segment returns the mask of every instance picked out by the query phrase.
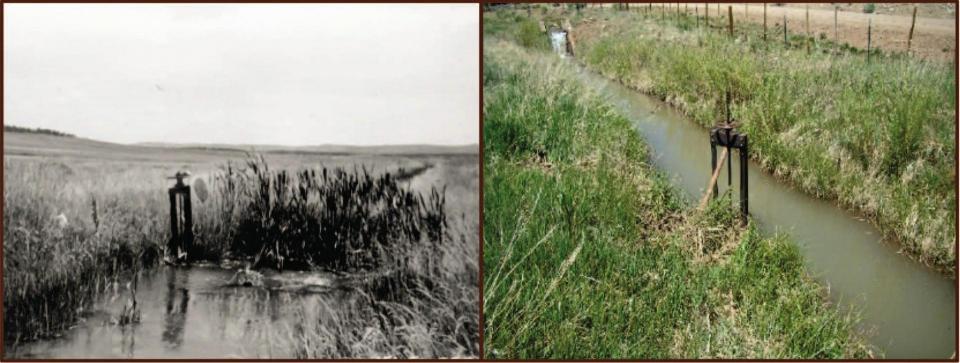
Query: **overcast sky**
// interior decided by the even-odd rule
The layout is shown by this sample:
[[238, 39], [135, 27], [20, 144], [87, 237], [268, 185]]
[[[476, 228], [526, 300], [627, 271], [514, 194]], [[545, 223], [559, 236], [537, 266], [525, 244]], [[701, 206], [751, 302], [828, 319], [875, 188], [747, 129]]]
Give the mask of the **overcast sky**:
[[478, 142], [479, 94], [479, 25], [477, 5], [297, 4], [125, 4], [4, 4], [4, 123], [21, 126], [50, 128], [100, 140], [125, 143], [158, 141], [163, 142], [241, 143], [297, 145], [340, 144], [469, 144]]

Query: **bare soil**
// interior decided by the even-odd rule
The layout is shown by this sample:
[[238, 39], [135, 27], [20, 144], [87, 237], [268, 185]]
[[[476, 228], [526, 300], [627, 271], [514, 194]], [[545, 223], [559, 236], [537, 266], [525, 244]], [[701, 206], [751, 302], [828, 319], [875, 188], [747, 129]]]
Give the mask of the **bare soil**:
[[[865, 49], [867, 45], [867, 29], [869, 20], [872, 19], [871, 47], [891, 51], [905, 51], [911, 24], [913, 6], [918, 5], [918, 13], [911, 48], [914, 55], [921, 58], [943, 61], [954, 61], [957, 42], [956, 35], [956, 4], [918, 4], [896, 3], [886, 4], [878, 3], [873, 14], [863, 13], [863, 3], [838, 3], [836, 35], [840, 43], [847, 43], [855, 47]], [[770, 27], [781, 26], [785, 15], [789, 29], [795, 33], [806, 33], [806, 20], [807, 4], [796, 3], [780, 6], [767, 4], [767, 22]], [[833, 4], [829, 3], [809, 4], [809, 33], [815, 37], [824, 36], [832, 41], [835, 37]], [[745, 19], [759, 24], [763, 24], [763, 4], [720, 4], [721, 14], [726, 17], [728, 6], [733, 6], [734, 22]], [[695, 6], [702, 15], [704, 4], [689, 3], [689, 11], [693, 13]], [[710, 4], [710, 17], [717, 17], [718, 4]]]

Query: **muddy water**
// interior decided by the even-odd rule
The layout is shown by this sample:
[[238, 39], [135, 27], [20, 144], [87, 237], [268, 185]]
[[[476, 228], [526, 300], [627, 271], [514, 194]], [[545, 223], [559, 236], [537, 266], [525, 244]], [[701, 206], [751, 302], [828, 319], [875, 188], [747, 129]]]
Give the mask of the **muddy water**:
[[[749, 166], [749, 206], [753, 219], [765, 233], [785, 232], [797, 243], [806, 259], [808, 270], [829, 288], [831, 299], [844, 309], [852, 309], [861, 313], [861, 327], [869, 342], [887, 358], [947, 358], [954, 354], [956, 329], [956, 289], [955, 282], [899, 254], [898, 247], [885, 240], [874, 226], [828, 201], [815, 199], [780, 182], [751, 162]], [[612, 102], [633, 121], [637, 130], [651, 147], [655, 165], [669, 176], [685, 193], [690, 200], [699, 200], [710, 177], [710, 153], [708, 131], [684, 117], [663, 103], [586, 70], [579, 70], [585, 82]], [[738, 154], [734, 151], [733, 178], [729, 191], [739, 200]], [[718, 182], [721, 194], [728, 190], [727, 173], [724, 169]]]
[[117, 325], [115, 320], [131, 295], [124, 283], [107, 293], [96, 303], [92, 312], [60, 338], [35, 342], [15, 347], [6, 347], [7, 357], [25, 358], [294, 358], [295, 332], [312, 329], [331, 320], [331, 312], [341, 306], [351, 306], [349, 290], [342, 287], [336, 278], [328, 274], [307, 272], [264, 273], [263, 285], [258, 287], [229, 284], [236, 270], [197, 266], [186, 268], [164, 266], [142, 273], [138, 281], [137, 301], [141, 311], [141, 323], [123, 326]]

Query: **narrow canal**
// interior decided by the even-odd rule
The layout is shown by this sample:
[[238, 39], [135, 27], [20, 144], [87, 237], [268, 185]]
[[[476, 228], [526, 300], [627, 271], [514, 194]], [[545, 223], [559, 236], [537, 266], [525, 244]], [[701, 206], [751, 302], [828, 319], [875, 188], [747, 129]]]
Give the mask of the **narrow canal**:
[[[845, 311], [860, 312], [862, 335], [886, 358], [950, 358], [955, 352], [957, 291], [954, 281], [898, 253], [898, 246], [888, 240], [871, 224], [837, 206], [834, 202], [813, 198], [781, 182], [752, 162], [748, 165], [749, 203], [752, 218], [764, 233], [786, 233], [798, 244], [806, 260], [808, 271], [828, 288], [830, 299]], [[636, 129], [651, 147], [654, 164], [669, 177], [693, 202], [702, 196], [710, 177], [710, 152], [708, 131], [659, 100], [630, 89], [591, 71], [578, 67], [582, 81], [618, 107], [634, 124]], [[738, 201], [739, 190], [738, 157], [733, 157], [733, 180], [729, 181], [729, 191]], [[720, 194], [727, 192], [727, 172], [723, 171], [718, 181]], [[562, 41], [555, 49], [564, 49]]]

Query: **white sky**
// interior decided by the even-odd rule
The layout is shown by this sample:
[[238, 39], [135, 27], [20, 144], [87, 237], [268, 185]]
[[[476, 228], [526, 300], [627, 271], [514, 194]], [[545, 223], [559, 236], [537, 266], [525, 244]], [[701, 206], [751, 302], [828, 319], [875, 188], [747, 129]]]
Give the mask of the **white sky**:
[[340, 5], [318, 4], [4, 4], [4, 123], [21, 126], [50, 128], [100, 140], [125, 143], [146, 141], [302, 145], [337, 144], [478, 144], [479, 94], [479, 25], [477, 4], [362, 4]]

